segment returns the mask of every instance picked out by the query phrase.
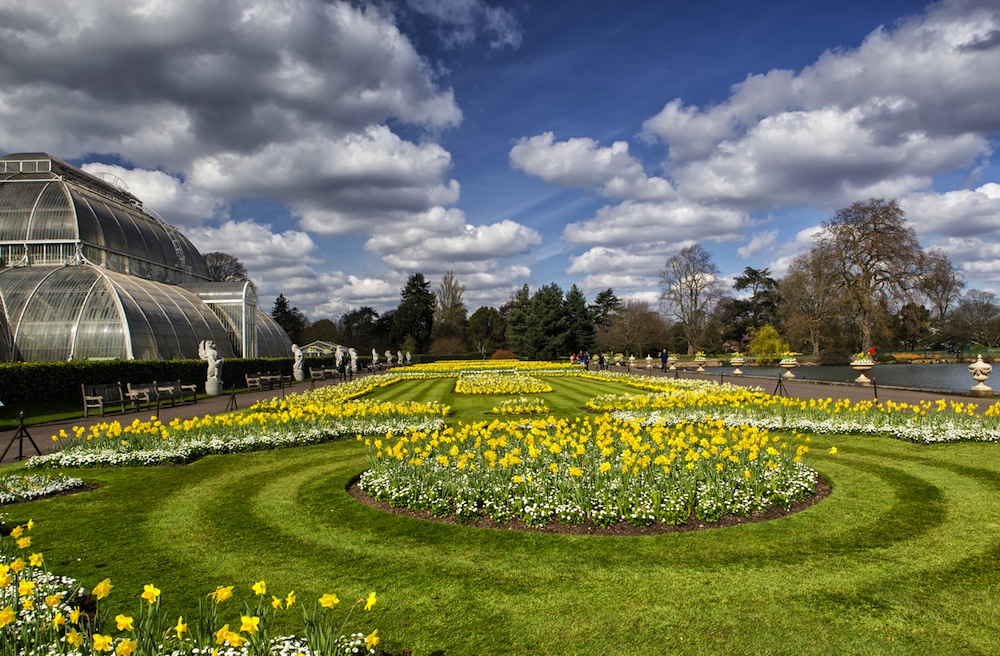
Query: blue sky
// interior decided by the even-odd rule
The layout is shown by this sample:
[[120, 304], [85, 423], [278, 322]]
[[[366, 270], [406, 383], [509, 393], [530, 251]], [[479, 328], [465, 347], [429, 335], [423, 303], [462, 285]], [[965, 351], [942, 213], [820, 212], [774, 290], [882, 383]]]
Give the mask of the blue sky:
[[752, 266], [782, 275], [792, 258], [808, 249], [820, 222], [854, 201], [874, 197], [898, 197], [923, 246], [941, 248], [964, 270], [969, 288], [1000, 290], [1000, 175], [995, 154], [1000, 123], [1000, 8], [995, 1], [951, 0], [931, 4], [899, 1], [507, 2], [476, 0], [385, 0], [349, 3], [312, 0], [131, 2], [128, 7], [100, 0], [0, 1], [0, 152], [44, 151], [90, 170], [111, 172], [204, 251], [229, 251], [246, 263], [266, 309], [280, 291], [315, 321], [369, 304], [380, 311], [396, 306], [407, 276], [420, 271], [435, 286], [449, 269], [465, 287], [468, 308], [502, 304], [520, 285], [578, 284], [590, 300], [602, 289], [656, 303], [658, 271], [669, 256], [693, 242], [707, 247], [727, 279]]

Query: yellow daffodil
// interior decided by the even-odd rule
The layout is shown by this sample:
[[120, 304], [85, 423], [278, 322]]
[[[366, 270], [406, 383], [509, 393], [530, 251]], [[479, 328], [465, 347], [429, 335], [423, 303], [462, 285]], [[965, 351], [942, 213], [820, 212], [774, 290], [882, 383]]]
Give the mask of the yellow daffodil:
[[19, 538], [16, 542], [17, 546], [21, 549], [25, 549], [31, 545], [31, 538], [28, 536]]
[[116, 656], [129, 656], [137, 649], [137, 641], [130, 639], [123, 639], [115, 649]]
[[17, 525], [10, 531], [10, 536], [16, 539], [21, 537], [24, 533], [24, 529], [21, 525]]
[[21, 572], [25, 568], [25, 564], [22, 558], [16, 558], [10, 565], [10, 570], [16, 574]]
[[264, 579], [253, 584], [252, 587], [253, 592], [258, 596], [266, 594], [266, 584]]
[[376, 602], [376, 595], [373, 590], [368, 596], [365, 601], [365, 610], [369, 611], [375, 606]]
[[161, 591], [152, 584], [145, 584], [143, 593], [141, 594], [141, 598], [145, 600], [150, 604], [154, 604], [158, 599]]
[[831, 455], [835, 455], [838, 451], [835, 445], [829, 449], [829, 452]]
[[241, 616], [241, 625], [240, 632], [252, 634], [257, 632], [259, 627], [260, 618], [256, 616]]
[[110, 636], [106, 636], [98, 633], [92, 635], [93, 643], [93, 649], [98, 652], [110, 651], [112, 646], [113, 640]]
[[273, 608], [278, 609], [282, 608], [282, 599], [272, 595], [272, 600], [271, 604]]
[[216, 590], [208, 595], [211, 598], [218, 604], [232, 598], [232, 591], [234, 586], [218, 586]]
[[53, 617], [52, 624], [53, 628], [57, 629], [65, 624], [65, 617], [61, 612], [57, 611]]
[[110, 582], [110, 578], [107, 578], [102, 581], [93, 589], [92, 594], [99, 600], [105, 598], [109, 594], [111, 589], [114, 587]]
[[214, 633], [216, 645], [222, 645], [226, 640], [227, 634], [231, 633], [229, 629], [229, 624], [224, 624], [219, 630]]
[[118, 614], [115, 618], [116, 623], [118, 631], [132, 631], [134, 618], [123, 614]]
[[18, 595], [22, 597], [26, 597], [34, 594], [35, 582], [30, 580], [21, 580], [18, 584]]
[[40, 553], [34, 553], [29, 556], [29, 564], [33, 567], [41, 567], [43, 563], [43, 555]]
[[371, 650], [379, 644], [380, 640], [377, 634], [379, 630], [375, 629], [370, 634], [366, 636], [365, 641], [367, 649]]
[[77, 606], [75, 606], [70, 613], [70, 622], [73, 624], [78, 624], [81, 616], [81, 609]]
[[13, 610], [12, 606], [8, 605], [8, 606], [0, 610], [0, 628], [1, 628], [12, 622], [16, 616]]
[[183, 622], [183, 616], [179, 616], [177, 623], [172, 629], [176, 634], [178, 641], [183, 640], [183, 634], [188, 631], [187, 624]]
[[295, 595], [294, 591], [290, 591], [287, 595], [285, 601], [285, 607], [288, 608], [294, 604], [295, 600]]
[[45, 602], [48, 607], [53, 607], [60, 603], [62, 599], [62, 593], [55, 593], [45, 597]]
[[332, 608], [339, 603], [339, 598], [335, 594], [331, 594], [327, 593], [322, 596], [319, 600], [320, 605], [326, 608]]
[[82, 645], [84, 638], [80, 633], [79, 634], [74, 626], [66, 635], [66, 642], [71, 646], [76, 647]]

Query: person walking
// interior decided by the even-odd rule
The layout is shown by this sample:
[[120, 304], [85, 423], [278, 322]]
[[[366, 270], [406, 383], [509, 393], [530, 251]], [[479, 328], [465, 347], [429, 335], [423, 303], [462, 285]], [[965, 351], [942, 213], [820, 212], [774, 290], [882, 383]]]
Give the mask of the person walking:
[[667, 349], [663, 348], [660, 354], [661, 366], [661, 371], [666, 372], [667, 368], [668, 358], [669, 357]]

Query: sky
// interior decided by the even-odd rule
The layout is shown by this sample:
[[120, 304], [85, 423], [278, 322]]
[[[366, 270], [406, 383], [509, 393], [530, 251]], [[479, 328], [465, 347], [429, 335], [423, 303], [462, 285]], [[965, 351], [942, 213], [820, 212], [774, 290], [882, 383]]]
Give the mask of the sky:
[[692, 243], [706, 247], [728, 282], [751, 266], [780, 277], [837, 210], [869, 198], [897, 198], [923, 247], [942, 249], [963, 272], [969, 289], [1000, 290], [1000, 1], [946, 0], [930, 4], [903, 0], [774, 0], [634, 1], [338, 0], [0, 0], [0, 153], [45, 152], [92, 172], [116, 174], [146, 205], [187, 235], [201, 252], [226, 251], [245, 263], [266, 312], [279, 292], [311, 319], [333, 318], [366, 305], [382, 312], [397, 306], [408, 277], [419, 272], [435, 287], [449, 270], [463, 286], [470, 314], [481, 305], [500, 307], [520, 286], [577, 285], [589, 300], [610, 287], [619, 297], [658, 302], [660, 271], [668, 258]]

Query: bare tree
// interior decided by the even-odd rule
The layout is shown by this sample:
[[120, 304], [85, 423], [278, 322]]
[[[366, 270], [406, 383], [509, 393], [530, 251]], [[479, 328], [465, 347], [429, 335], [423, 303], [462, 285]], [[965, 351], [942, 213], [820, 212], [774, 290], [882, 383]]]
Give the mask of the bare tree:
[[638, 356], [657, 352], [667, 340], [667, 328], [662, 318], [647, 302], [631, 299], [625, 302], [611, 319], [609, 325], [599, 331], [598, 344], [601, 349], [631, 354]]
[[995, 294], [991, 292], [973, 289], [966, 293], [952, 314], [951, 327], [951, 332], [961, 346], [967, 341], [991, 348], [1000, 345], [1000, 305]]
[[913, 228], [907, 225], [904, 213], [895, 200], [873, 199], [860, 201], [837, 211], [833, 219], [823, 222], [823, 231], [817, 241], [817, 248], [822, 249], [836, 277], [838, 288], [848, 302], [858, 324], [861, 349], [866, 350], [873, 346], [873, 335], [878, 319], [884, 308], [898, 307], [904, 302], [913, 300], [913, 292], [918, 282], [923, 253], [917, 241]]
[[249, 279], [249, 275], [245, 267], [239, 259], [229, 254], [222, 252], [210, 252], [203, 255], [203, 257], [208, 269], [209, 277], [216, 282], [241, 282]]
[[789, 338], [796, 342], [808, 342], [813, 355], [819, 355], [821, 340], [830, 324], [839, 315], [843, 305], [830, 263], [825, 261], [826, 252], [818, 249], [813, 250], [794, 259], [779, 287], [782, 299], [781, 312], [784, 327]]
[[960, 299], [965, 283], [960, 269], [953, 264], [945, 253], [938, 249], [931, 249], [926, 252], [923, 267], [923, 273], [918, 283], [919, 289], [931, 306], [932, 316], [935, 328], [940, 329], [943, 325], [952, 306]]
[[466, 287], [458, 283], [452, 271], [447, 271], [435, 291], [436, 300], [434, 312], [434, 331], [436, 336], [452, 336], [464, 334], [467, 322], [467, 308], [463, 298]]
[[688, 345], [688, 355], [693, 355], [700, 347], [705, 334], [712, 309], [726, 294], [726, 287], [720, 279], [720, 272], [706, 249], [697, 244], [683, 249], [677, 254], [669, 258], [660, 273], [661, 303], [667, 313], [675, 317], [681, 322]]

